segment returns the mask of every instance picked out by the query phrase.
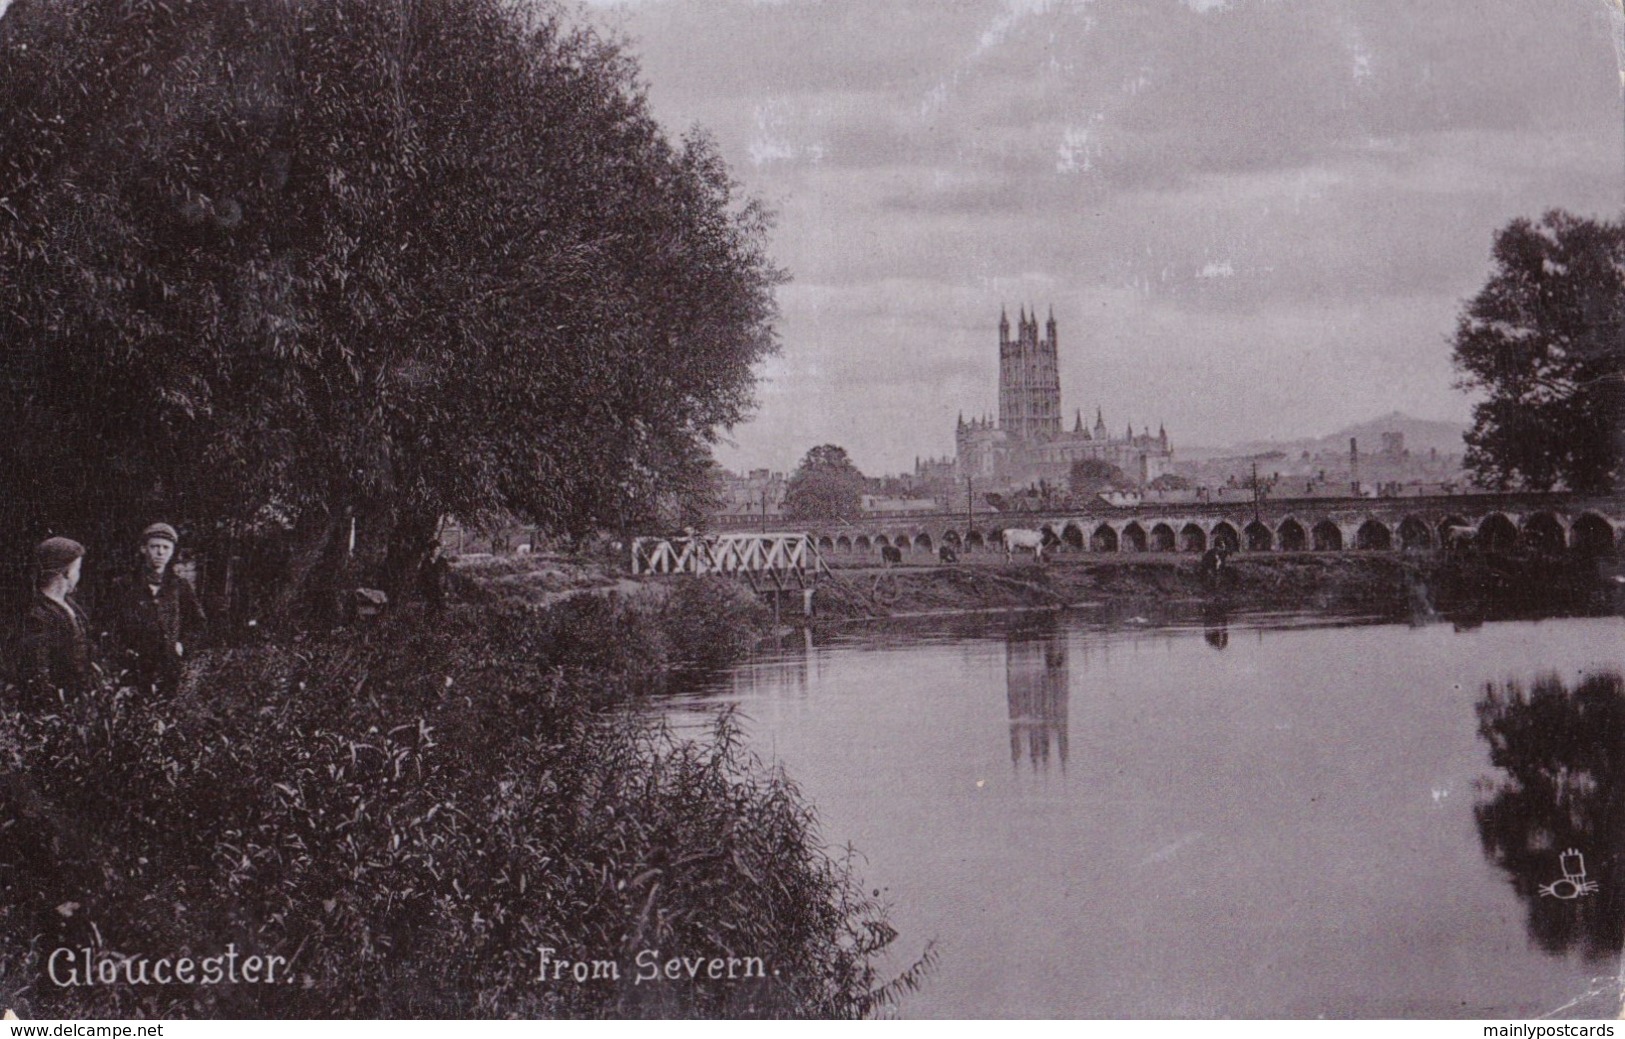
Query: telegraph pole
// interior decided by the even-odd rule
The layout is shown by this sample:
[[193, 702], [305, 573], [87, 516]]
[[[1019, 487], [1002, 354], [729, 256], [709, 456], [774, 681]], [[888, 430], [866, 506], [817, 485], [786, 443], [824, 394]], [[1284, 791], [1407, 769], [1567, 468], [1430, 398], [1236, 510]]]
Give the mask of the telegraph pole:
[[1252, 485], [1255, 509], [1255, 523], [1260, 521], [1260, 491], [1257, 462], [1256, 457], [1252, 462]]

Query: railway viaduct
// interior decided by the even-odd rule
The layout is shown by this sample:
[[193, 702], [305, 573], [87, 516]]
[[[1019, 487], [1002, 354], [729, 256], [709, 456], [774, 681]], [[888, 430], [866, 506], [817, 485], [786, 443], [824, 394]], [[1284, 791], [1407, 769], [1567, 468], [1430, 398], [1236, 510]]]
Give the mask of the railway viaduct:
[[963, 554], [994, 550], [1001, 530], [1015, 527], [1040, 530], [1051, 545], [1079, 553], [1202, 552], [1214, 546], [1242, 552], [1303, 551], [1418, 551], [1441, 547], [1450, 528], [1470, 528], [1478, 545], [1493, 551], [1521, 546], [1538, 551], [1574, 550], [1609, 555], [1625, 547], [1625, 496], [1604, 497], [1553, 493], [1545, 494], [1466, 494], [1431, 497], [1266, 499], [1259, 502], [1146, 503], [1122, 507], [1101, 505], [1059, 512], [943, 513], [814, 522], [806, 527], [823, 555], [871, 557], [883, 546], [895, 546], [906, 554], [933, 553], [944, 544]]

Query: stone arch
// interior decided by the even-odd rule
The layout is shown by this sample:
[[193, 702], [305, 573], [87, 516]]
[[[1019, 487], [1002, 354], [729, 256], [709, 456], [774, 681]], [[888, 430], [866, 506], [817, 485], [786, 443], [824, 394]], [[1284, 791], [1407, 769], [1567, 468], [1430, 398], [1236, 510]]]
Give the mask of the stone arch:
[[1114, 553], [1119, 551], [1119, 537], [1116, 531], [1107, 523], [1101, 523], [1090, 536], [1090, 550], [1098, 552]]
[[966, 551], [981, 551], [985, 546], [985, 542], [983, 534], [979, 531], [972, 529], [967, 533], [965, 541], [965, 547]]
[[1085, 534], [1080, 524], [1074, 521], [1069, 521], [1064, 527], [1062, 533], [1062, 540], [1065, 545], [1082, 551], [1086, 546], [1086, 539]]
[[851, 538], [845, 534], [836, 539], [836, 547], [838, 551], [845, 552], [851, 552], [853, 545]]
[[1207, 535], [1198, 524], [1192, 522], [1187, 524], [1180, 530], [1179, 546], [1181, 551], [1190, 552], [1202, 552], [1206, 550], [1208, 541]]
[[874, 547], [867, 535], [859, 535], [854, 542], [854, 548], [861, 553], [867, 553]]
[[1415, 516], [1407, 516], [1401, 522], [1398, 528], [1398, 535], [1401, 548], [1407, 551], [1418, 551], [1430, 549], [1434, 544], [1433, 534], [1426, 522]]
[[1603, 556], [1615, 554], [1615, 537], [1613, 527], [1606, 519], [1595, 513], [1588, 512], [1583, 514], [1573, 522], [1570, 532], [1570, 545], [1576, 552], [1589, 556]]
[[1223, 550], [1227, 552], [1236, 552], [1240, 550], [1240, 538], [1235, 528], [1228, 521], [1222, 521], [1214, 526], [1211, 535], [1211, 543], [1214, 548]]
[[1292, 518], [1287, 518], [1278, 526], [1277, 533], [1281, 551], [1287, 552], [1304, 551], [1307, 546], [1307, 536], [1304, 528], [1299, 522]]
[[922, 532], [914, 538], [913, 547], [917, 550], [928, 552], [932, 551], [934, 547], [932, 539], [928, 533]]
[[833, 552], [835, 548], [835, 541], [830, 537], [826, 535], [818, 538], [817, 544], [820, 552]]
[[1176, 550], [1176, 536], [1173, 529], [1169, 524], [1159, 522], [1152, 527], [1150, 533], [1150, 551], [1169, 552]]
[[1355, 533], [1355, 548], [1364, 551], [1390, 551], [1393, 546], [1392, 534], [1388, 526], [1379, 520], [1372, 518], [1362, 523]]
[[891, 544], [901, 552], [909, 552], [912, 548], [912, 539], [908, 533], [904, 532], [893, 535]]
[[1141, 553], [1146, 552], [1148, 548], [1147, 534], [1142, 526], [1137, 522], [1129, 522], [1121, 532], [1119, 546], [1121, 551], [1129, 551]]
[[1343, 547], [1343, 539], [1341, 530], [1336, 523], [1328, 519], [1316, 524], [1311, 532], [1313, 549], [1317, 551], [1340, 551]]
[[1247, 525], [1244, 531], [1245, 541], [1247, 550], [1251, 552], [1267, 552], [1273, 549], [1274, 536], [1269, 527], [1260, 521], [1255, 520]]
[[1478, 525], [1477, 542], [1480, 548], [1487, 552], [1504, 552], [1509, 550], [1517, 543], [1518, 531], [1512, 520], [1504, 514], [1496, 512], [1484, 517]]
[[944, 532], [942, 536], [942, 544], [955, 550], [959, 550], [961, 546], [961, 539], [957, 531], [951, 529]]
[[1552, 512], [1539, 512], [1525, 520], [1521, 534], [1524, 544], [1537, 552], [1553, 554], [1561, 552], [1566, 545], [1567, 537], [1560, 520]]
[[880, 534], [875, 537], [873, 544], [878, 548], [890, 547], [891, 543], [890, 538], [884, 534]]
[[1045, 548], [1051, 548], [1056, 547], [1062, 544], [1062, 540], [1061, 533], [1055, 529], [1054, 524], [1046, 523], [1040, 528], [1040, 532], [1043, 542]]

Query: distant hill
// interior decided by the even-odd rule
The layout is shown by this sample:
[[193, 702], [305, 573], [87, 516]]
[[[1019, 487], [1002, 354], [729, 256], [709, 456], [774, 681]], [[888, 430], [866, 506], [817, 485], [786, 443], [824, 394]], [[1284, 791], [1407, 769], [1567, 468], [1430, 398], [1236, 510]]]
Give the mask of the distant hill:
[[1441, 455], [1462, 453], [1465, 448], [1462, 438], [1468, 427], [1463, 423], [1418, 419], [1395, 411], [1383, 417], [1348, 427], [1323, 437], [1283, 441], [1257, 441], [1235, 445], [1228, 450], [1233, 455], [1245, 455], [1276, 451], [1283, 451], [1295, 455], [1304, 452], [1346, 452], [1350, 437], [1357, 438], [1361, 453], [1375, 453], [1381, 449], [1381, 434], [1385, 432], [1403, 433], [1405, 446], [1414, 456], [1436, 448]]

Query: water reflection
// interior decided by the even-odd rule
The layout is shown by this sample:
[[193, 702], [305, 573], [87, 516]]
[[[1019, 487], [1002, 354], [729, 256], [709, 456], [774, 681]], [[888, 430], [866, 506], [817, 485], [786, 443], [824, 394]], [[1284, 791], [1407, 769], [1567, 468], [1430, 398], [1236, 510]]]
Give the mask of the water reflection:
[[820, 657], [813, 652], [809, 635], [803, 632], [779, 640], [772, 653], [760, 655], [748, 665], [733, 669], [730, 683], [733, 694], [740, 699], [791, 697], [805, 700], [809, 687], [809, 664]]
[[[1619, 952], [1625, 928], [1625, 791], [1625, 679], [1616, 671], [1587, 674], [1570, 689], [1556, 673], [1539, 677], [1527, 691], [1517, 681], [1489, 685], [1477, 706], [1480, 736], [1489, 744], [1491, 761], [1501, 774], [1481, 781], [1482, 798], [1474, 811], [1485, 855], [1507, 873], [1511, 885], [1527, 907], [1527, 931], [1540, 949], [1556, 955], [1577, 949], [1588, 959], [1599, 959]], [[1580, 888], [1594, 882], [1595, 892]]]
[[1069, 688], [1068, 654], [1065, 633], [1057, 630], [1053, 620], [1031, 622], [1011, 631], [1006, 638], [1006, 678], [1011, 762], [1018, 765], [1024, 752], [1035, 771], [1047, 769], [1053, 756], [1064, 770], [1068, 753], [1068, 720]]
[[1208, 645], [1217, 650], [1224, 650], [1229, 644], [1229, 615], [1226, 607], [1220, 600], [1204, 603], [1203, 614], [1204, 638]]

